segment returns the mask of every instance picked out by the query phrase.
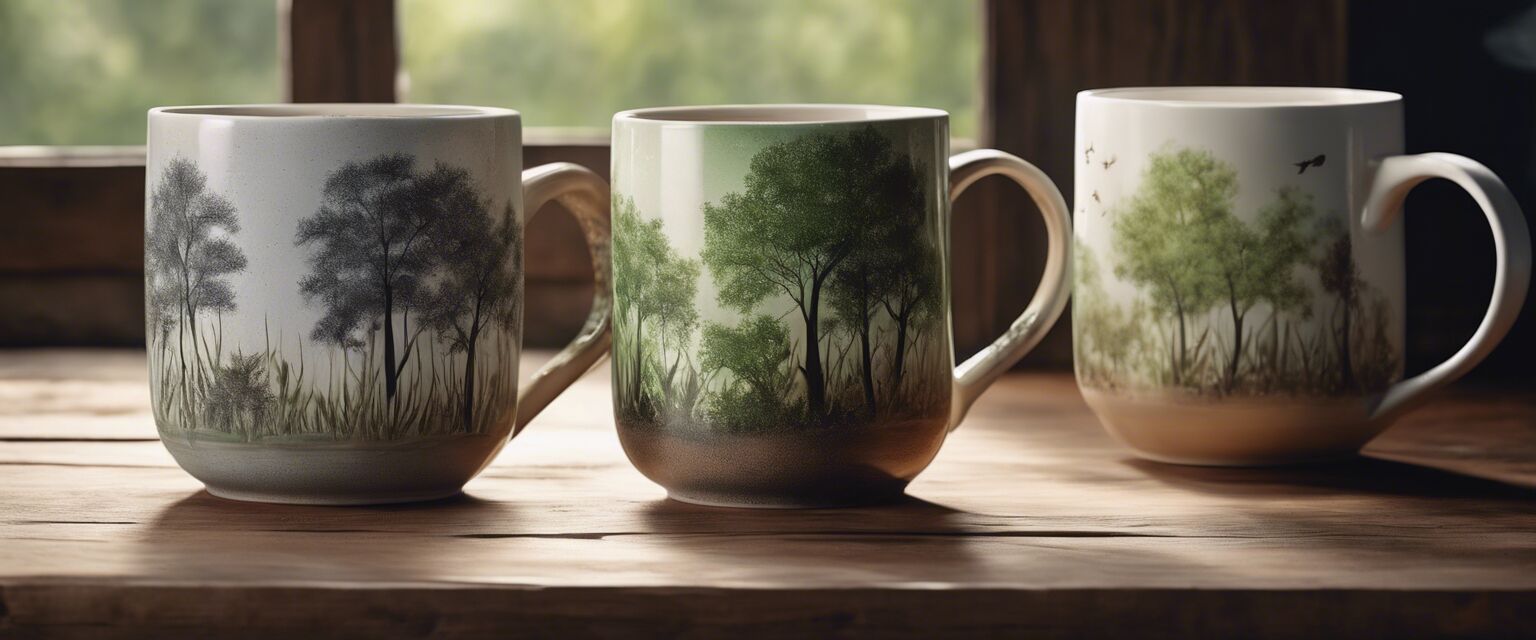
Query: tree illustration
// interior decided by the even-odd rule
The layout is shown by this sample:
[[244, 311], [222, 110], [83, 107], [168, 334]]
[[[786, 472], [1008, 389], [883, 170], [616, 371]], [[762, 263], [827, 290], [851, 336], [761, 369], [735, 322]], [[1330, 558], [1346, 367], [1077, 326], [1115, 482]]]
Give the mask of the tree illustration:
[[266, 422], [275, 398], [265, 382], [266, 371], [260, 354], [246, 355], [238, 353], [230, 355], [228, 364], [216, 364], [213, 371], [213, 381], [203, 402], [204, 418], [209, 425], [227, 432], [233, 432], [245, 426], [247, 441], [254, 437], [253, 428]]
[[880, 208], [880, 198], [868, 198], [898, 165], [909, 161], [893, 151], [891, 143], [871, 126], [842, 135], [814, 134], [770, 145], [754, 155], [742, 189], [705, 206], [705, 245], [702, 256], [719, 286], [718, 301], [745, 314], [770, 297], [782, 296], [794, 304], [803, 324], [805, 345], [800, 372], [805, 382], [807, 410], [814, 421], [827, 414], [826, 375], [821, 357], [823, 297], [830, 278], [858, 247], [866, 227]]
[[838, 268], [830, 281], [831, 307], [836, 317], [860, 337], [859, 365], [866, 406], [871, 413], [876, 410], [876, 387], [873, 368], [872, 325], [877, 313], [884, 309], [897, 324], [897, 344], [893, 350], [894, 364], [890, 371], [889, 389], [899, 388], [904, 363], [908, 330], [921, 305], [932, 298], [933, 271], [936, 260], [923, 234], [926, 209], [920, 168], [905, 158], [891, 154], [875, 166], [864, 197], [868, 209], [863, 215], [863, 224], [853, 231], [859, 234], [848, 258]]
[[1218, 290], [1211, 263], [1211, 239], [1206, 235], [1232, 217], [1231, 208], [1237, 189], [1236, 171], [1206, 151], [1183, 149], [1172, 152], [1151, 154], [1148, 168], [1144, 171], [1140, 189], [1115, 219], [1113, 243], [1119, 258], [1114, 270], [1117, 276], [1145, 286], [1155, 313], [1175, 319], [1178, 339], [1171, 359], [1174, 384], [1181, 384], [1189, 366], [1188, 319], [1209, 309]]
[[1307, 291], [1294, 273], [1296, 267], [1307, 261], [1312, 239], [1303, 231], [1315, 212], [1312, 197], [1294, 187], [1278, 188], [1276, 200], [1260, 211], [1256, 230], [1233, 215], [1215, 215], [1203, 222], [1202, 241], [1208, 243], [1201, 255], [1208, 257], [1216, 275], [1214, 298], [1225, 298], [1233, 328], [1233, 340], [1223, 382], [1228, 392], [1235, 387], [1244, 350], [1245, 320], [1251, 309], [1260, 302], [1267, 302], [1275, 312], [1303, 305]]
[[[426, 173], [417, 172], [412, 155], [394, 153], [346, 164], [329, 175], [324, 185], [322, 205], [315, 214], [299, 221], [295, 244], [313, 247], [308, 260], [310, 271], [299, 284], [306, 301], [320, 304], [326, 311], [311, 332], [313, 339], [355, 349], [365, 344], [355, 332], [382, 326], [384, 347], [383, 371], [388, 399], [395, 399], [399, 378], [413, 351], [415, 335], [410, 332], [409, 313], [417, 305], [423, 279], [438, 257], [426, 248], [431, 225], [445, 218], [456, 200], [473, 191], [466, 172], [439, 164]], [[401, 314], [401, 334], [405, 338], [397, 356], [395, 314]]]
[[[659, 339], [656, 368], [676, 372], [675, 362], [671, 368], [664, 364], [666, 343], [669, 338], [683, 344], [698, 324], [698, 314], [694, 304], [699, 273], [698, 262], [680, 257], [671, 246], [659, 220], [643, 220], [632, 198], [618, 197], [614, 201], [614, 227], [613, 255], [616, 314], [621, 322], [632, 326], [633, 351], [627, 396], [630, 402], [643, 402], [645, 372], [649, 356], [646, 350], [649, 328]], [[671, 389], [671, 374], [662, 381], [663, 389]]]
[[1322, 289], [1337, 299], [1334, 314], [1333, 329], [1340, 388], [1352, 390], [1360, 388], [1353, 371], [1351, 342], [1353, 317], [1360, 311], [1362, 294], [1366, 286], [1355, 260], [1349, 230], [1335, 218], [1330, 218], [1323, 231], [1326, 243], [1315, 264]]
[[706, 324], [702, 340], [702, 367], [707, 372], [730, 371], [735, 378], [714, 400], [712, 407], [713, 419], [730, 429], [745, 430], [775, 426], [784, 418], [785, 399], [794, 375], [788, 331], [777, 319], [766, 315], [758, 315], [742, 322], [737, 328], [715, 323]]
[[506, 331], [516, 330], [521, 320], [520, 296], [522, 255], [521, 225], [510, 203], [506, 204], [499, 216], [491, 216], [464, 176], [463, 188], [455, 189], [440, 200], [441, 219], [428, 236], [429, 249], [441, 262], [432, 283], [422, 297], [423, 320], [448, 342], [450, 352], [465, 354], [461, 415], [462, 427], [467, 432], [473, 431], [476, 390], [476, 367], [478, 346], [485, 330], [494, 326]]
[[[1074, 264], [1073, 325], [1078, 333], [1075, 342], [1075, 364], [1084, 379], [1094, 382], [1104, 381], [1110, 373], [1118, 372], [1135, 349], [1139, 347], [1139, 326], [1126, 317], [1125, 310], [1111, 300], [1104, 288], [1100, 266], [1092, 249], [1080, 241], [1075, 241], [1073, 250]], [[1107, 362], [1109, 370], [1102, 369]]]
[[182, 381], [185, 385], [187, 373], [185, 341], [189, 332], [194, 355], [201, 362], [197, 318], [201, 311], [232, 311], [236, 308], [235, 295], [226, 277], [244, 270], [247, 264], [245, 254], [227, 237], [240, 231], [236, 209], [226, 197], [208, 191], [206, 177], [192, 161], [176, 157], [168, 163], [151, 194], [146, 239], [146, 270], [152, 274], [148, 280], [147, 302], [151, 305], [150, 317], [164, 322], [172, 317], [176, 318]]
[[892, 391], [898, 391], [905, 373], [905, 363], [911, 346], [912, 331], [924, 321], [936, 315], [940, 308], [939, 258], [933, 245], [924, 234], [924, 228], [921, 224], [922, 214], [919, 210], [915, 220], [909, 217], [896, 226], [886, 246], [896, 258], [895, 265], [880, 274], [881, 288], [885, 293], [881, 303], [896, 325], [894, 353], [890, 374]]

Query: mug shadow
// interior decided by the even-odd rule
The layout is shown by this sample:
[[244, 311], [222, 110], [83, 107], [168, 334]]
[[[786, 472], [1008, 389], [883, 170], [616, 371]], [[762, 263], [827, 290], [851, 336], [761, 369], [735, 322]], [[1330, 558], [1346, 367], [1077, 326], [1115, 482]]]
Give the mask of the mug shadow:
[[279, 504], [240, 501], [217, 497], [204, 490], [198, 490], [165, 507], [148, 523], [145, 540], [172, 540], [178, 533], [210, 536], [245, 536], [255, 538], [267, 533], [304, 533], [327, 534], [413, 531], [433, 527], [432, 532], [450, 535], [472, 535], [475, 528], [517, 520], [517, 507], [511, 503], [487, 500], [465, 493], [435, 500], [384, 505], [340, 506]]
[[1173, 487], [1205, 494], [1234, 497], [1264, 496], [1275, 497], [1311, 495], [1326, 492], [1421, 498], [1506, 499], [1524, 503], [1536, 495], [1536, 490], [1497, 481], [1409, 463], [1362, 456], [1357, 456], [1340, 461], [1304, 465], [1260, 468], [1207, 467], [1170, 464], [1133, 458], [1123, 459], [1122, 463], [1151, 478]]
[[706, 561], [757, 569], [770, 566], [793, 567], [811, 571], [874, 572], [894, 581], [936, 579], [924, 569], [939, 566], [957, 576], [979, 570], [983, 562], [975, 547], [987, 533], [966, 522], [973, 514], [904, 494], [901, 498], [885, 504], [844, 508], [802, 509], [749, 509], [701, 506], [664, 498], [641, 506], [640, 513], [645, 529], [670, 551]]

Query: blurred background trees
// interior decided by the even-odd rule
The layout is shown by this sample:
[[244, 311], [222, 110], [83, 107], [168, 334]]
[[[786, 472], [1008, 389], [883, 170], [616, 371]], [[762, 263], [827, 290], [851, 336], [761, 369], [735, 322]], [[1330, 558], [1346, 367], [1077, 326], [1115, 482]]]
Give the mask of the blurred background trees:
[[[492, 105], [520, 109], [528, 126], [594, 128], [605, 132], [615, 110], [673, 104], [765, 102], [869, 102], [931, 106], [951, 111], [955, 136], [975, 136], [981, 67], [979, 1], [972, 0], [567, 0], [398, 0], [402, 101]], [[282, 102], [276, 0], [3, 0], [0, 11], [0, 145], [138, 145], [144, 142], [145, 110], [157, 105]]]

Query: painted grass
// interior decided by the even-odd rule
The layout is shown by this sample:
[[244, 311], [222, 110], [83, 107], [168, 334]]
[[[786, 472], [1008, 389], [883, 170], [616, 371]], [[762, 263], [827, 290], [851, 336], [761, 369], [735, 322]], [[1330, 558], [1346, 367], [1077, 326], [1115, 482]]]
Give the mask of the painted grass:
[[161, 429], [230, 437], [249, 442], [272, 440], [338, 440], [381, 441], [471, 433], [487, 433], [515, 400], [516, 372], [502, 370], [495, 363], [513, 361], [507, 348], [514, 338], [494, 331], [482, 344], [475, 378], [477, 395], [466, 427], [463, 404], [463, 354], [449, 353], [430, 340], [422, 340], [401, 376], [395, 399], [387, 399], [380, 362], [382, 348], [371, 334], [362, 349], [343, 351], [327, 347], [324, 372], [307, 367], [305, 354], [316, 347], [299, 338], [294, 361], [287, 359], [281, 334], [274, 343], [270, 334], [259, 352], [225, 351], [220, 323], [215, 320], [203, 331], [197, 350], [177, 338], [175, 332], [161, 333], [150, 347], [150, 374], [156, 420]]

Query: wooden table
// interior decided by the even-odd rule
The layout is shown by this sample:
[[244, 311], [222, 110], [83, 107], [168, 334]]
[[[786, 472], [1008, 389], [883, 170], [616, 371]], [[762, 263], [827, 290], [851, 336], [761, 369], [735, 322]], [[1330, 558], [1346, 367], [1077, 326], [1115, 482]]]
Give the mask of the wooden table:
[[891, 507], [790, 512], [711, 509], [673, 503], [627, 464], [611, 428], [606, 369], [591, 374], [563, 397], [457, 499], [437, 504], [368, 508], [291, 507], [234, 503], [209, 496], [154, 441], [141, 356], [130, 351], [0, 352], [0, 637], [132, 635], [150, 637], [274, 636], [295, 631], [339, 637], [815, 636], [1270, 637], [1536, 636], [1536, 393], [1465, 390], [1447, 393], [1371, 445], [1370, 456], [1348, 464], [1285, 470], [1198, 469], [1138, 462], [1103, 435], [1065, 374], [1011, 374], [983, 399], [903, 503]]

